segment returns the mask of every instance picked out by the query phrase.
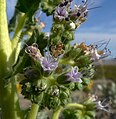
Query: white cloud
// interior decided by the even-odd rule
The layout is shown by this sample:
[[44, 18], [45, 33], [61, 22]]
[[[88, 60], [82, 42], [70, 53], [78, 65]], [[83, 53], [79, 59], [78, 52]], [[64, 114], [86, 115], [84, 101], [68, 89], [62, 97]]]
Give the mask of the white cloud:
[[79, 32], [83, 32], [81, 33], [86, 32], [84, 33], [88, 32], [86, 33], [91, 32], [89, 33], [93, 32], [97, 31], [97, 32], [102, 30], [103, 28], [103, 26], [101, 25], [99, 26], [95, 26], [91, 27], [93, 26], [89, 27], [79, 27], [81, 28], [77, 29], [77, 34]]
[[98, 25], [98, 24], [93, 26], [81, 27], [78, 29], [77, 30], [77, 34], [79, 32], [84, 33], [82, 32], [87, 33], [85, 32], [89, 33], [87, 32], [91, 33], [92, 32], [93, 33], [94, 32], [107, 34], [111, 33], [109, 34], [114, 33], [116, 34], [116, 21], [111, 21], [113, 22], [109, 22], [107, 25], [107, 23], [103, 23]]
[[100, 33], [89, 32], [85, 32], [81, 33], [77, 32], [75, 35], [75, 38], [79, 39], [80, 38], [84, 40], [92, 40], [90, 41], [99, 40], [97, 41], [102, 40], [106, 39], [106, 40], [110, 39], [115, 41], [116, 43], [116, 34]]

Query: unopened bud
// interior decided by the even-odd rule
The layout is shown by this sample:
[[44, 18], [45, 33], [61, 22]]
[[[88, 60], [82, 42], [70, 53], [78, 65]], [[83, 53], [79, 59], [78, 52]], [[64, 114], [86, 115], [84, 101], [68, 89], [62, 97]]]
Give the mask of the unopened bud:
[[72, 30], [76, 28], [76, 27], [75, 23], [72, 22], [69, 24]]

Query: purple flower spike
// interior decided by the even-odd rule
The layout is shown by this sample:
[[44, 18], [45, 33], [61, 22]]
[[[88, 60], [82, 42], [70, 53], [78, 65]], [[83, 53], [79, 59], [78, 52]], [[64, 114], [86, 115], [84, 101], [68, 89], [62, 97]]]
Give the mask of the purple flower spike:
[[58, 65], [58, 62], [49, 54], [48, 56], [44, 57], [41, 58], [40, 62], [42, 67], [44, 71], [52, 71], [56, 69]]
[[68, 73], [65, 75], [68, 76], [68, 81], [77, 82], [81, 83], [82, 82], [81, 78], [82, 74], [79, 72], [78, 71], [78, 67], [76, 66], [71, 68], [73, 69]]

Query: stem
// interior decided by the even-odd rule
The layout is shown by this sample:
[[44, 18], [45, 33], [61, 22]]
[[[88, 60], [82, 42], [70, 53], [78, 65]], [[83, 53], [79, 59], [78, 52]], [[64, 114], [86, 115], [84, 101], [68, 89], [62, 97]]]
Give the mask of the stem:
[[62, 108], [64, 107], [60, 107], [55, 111], [53, 112], [52, 119], [58, 119], [61, 112], [62, 111], [65, 109], [70, 108], [75, 108], [81, 110], [85, 109], [86, 107], [81, 104], [75, 103], [70, 103], [66, 105], [64, 109]]
[[2, 118], [5, 119], [23, 119], [23, 116], [21, 111], [20, 108], [18, 100], [18, 96], [16, 88], [15, 79], [11, 79], [11, 83], [7, 84], [9, 85], [5, 87], [4, 84], [4, 80], [0, 80], [0, 84], [3, 86], [0, 87], [1, 93], [1, 98], [2, 96], [1, 101], [2, 114]]
[[25, 23], [25, 21], [27, 17], [27, 15], [23, 13], [20, 15], [20, 16], [17, 27], [16, 28], [12, 41], [12, 47], [13, 51], [12, 58], [15, 60], [11, 63], [15, 63], [17, 60], [20, 50], [21, 46], [21, 42], [19, 42], [20, 38], [19, 38], [21, 34], [23, 27]]
[[12, 41], [12, 47], [13, 49], [16, 48], [20, 38], [19, 38], [21, 34], [23, 27], [24, 26], [27, 15], [24, 13], [23, 12], [20, 16], [17, 27], [16, 28]]
[[86, 108], [84, 105], [76, 103], [70, 103], [68, 104], [67, 104], [65, 108], [72, 108], [70, 107], [76, 108], [80, 110], [82, 110]]
[[12, 52], [11, 43], [9, 36], [8, 29], [7, 19], [6, 12], [6, 0], [0, 0], [0, 102], [2, 117], [2, 119], [23, 119], [23, 116], [22, 116], [18, 101], [18, 97], [16, 89], [15, 78], [11, 79], [11, 81], [6, 87], [5, 82], [6, 81], [8, 80], [3, 78], [8, 75], [8, 74], [11, 69], [11, 61], [9, 60], [13, 59], [11, 57]]
[[33, 103], [30, 111], [27, 119], [36, 119], [39, 107], [39, 105], [34, 103]]
[[6, 11], [6, 1], [4, 0], [0, 0], [0, 77], [2, 74], [3, 69], [5, 72], [6, 70], [6, 69], [8, 62], [10, 56], [12, 51], [11, 46], [11, 42], [9, 37], [8, 28], [7, 20]]
[[54, 111], [51, 119], [58, 119], [61, 111], [62, 111], [63, 107], [60, 106], [56, 111]]

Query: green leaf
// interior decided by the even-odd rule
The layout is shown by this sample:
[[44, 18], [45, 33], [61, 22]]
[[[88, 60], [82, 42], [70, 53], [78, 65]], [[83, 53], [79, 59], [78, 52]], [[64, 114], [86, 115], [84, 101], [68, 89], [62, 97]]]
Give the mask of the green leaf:
[[62, 74], [61, 75], [57, 77], [57, 82], [60, 84], [65, 84], [69, 83], [67, 80], [67, 76], [64, 74], [66, 73]]
[[64, 119], [77, 119], [77, 116], [75, 114], [75, 110], [67, 109], [63, 111], [63, 113]]
[[64, 119], [93, 119], [95, 116], [95, 112], [93, 111], [80, 110], [74, 109], [67, 109], [63, 111], [63, 113]]
[[66, 30], [63, 32], [62, 43], [63, 41], [65, 45], [66, 44], [71, 41], [74, 40], [74, 31], [70, 31]]
[[76, 89], [81, 90], [83, 89], [83, 85], [80, 83], [76, 83]]
[[33, 15], [38, 9], [40, 5], [41, 0], [18, 0], [18, 3], [16, 7], [18, 10], [24, 13], [27, 13], [30, 19]]
[[88, 84], [90, 83], [90, 79], [88, 78], [83, 78], [83, 83]]
[[82, 50], [79, 48], [75, 49], [74, 47], [73, 49], [71, 49], [69, 53], [69, 56], [72, 60], [72, 58], [76, 59], [75, 58], [79, 57], [80, 54]]
[[42, 8], [42, 11], [46, 13], [47, 16], [52, 15], [53, 12], [55, 8], [62, 0], [42, 0], [41, 4]]
[[38, 47], [42, 54], [44, 48], [46, 48], [48, 41], [48, 39], [46, 38], [44, 33], [42, 32], [40, 33], [36, 32], [38, 33], [37, 36], [37, 42], [36, 42], [38, 45]]
[[95, 112], [91, 111], [87, 111], [86, 114], [91, 117], [94, 118], [95, 116]]
[[84, 106], [86, 106], [86, 110], [89, 111], [93, 111], [95, 108], [95, 103], [94, 102], [90, 100], [86, 100], [85, 102], [84, 100]]
[[27, 67], [31, 66], [31, 58], [28, 56], [27, 55], [25, 52], [23, 56], [19, 56], [19, 57], [15, 65], [13, 65], [13, 75], [17, 74], [18, 73], [22, 73], [24, 68]]
[[40, 95], [36, 96], [35, 97], [34, 102], [38, 104], [42, 104], [40, 103], [42, 102], [44, 93], [42, 92]]
[[79, 58], [75, 59], [76, 63], [77, 63], [78, 67], [84, 67], [91, 63], [91, 61], [89, 57], [85, 55], [81, 55]]

